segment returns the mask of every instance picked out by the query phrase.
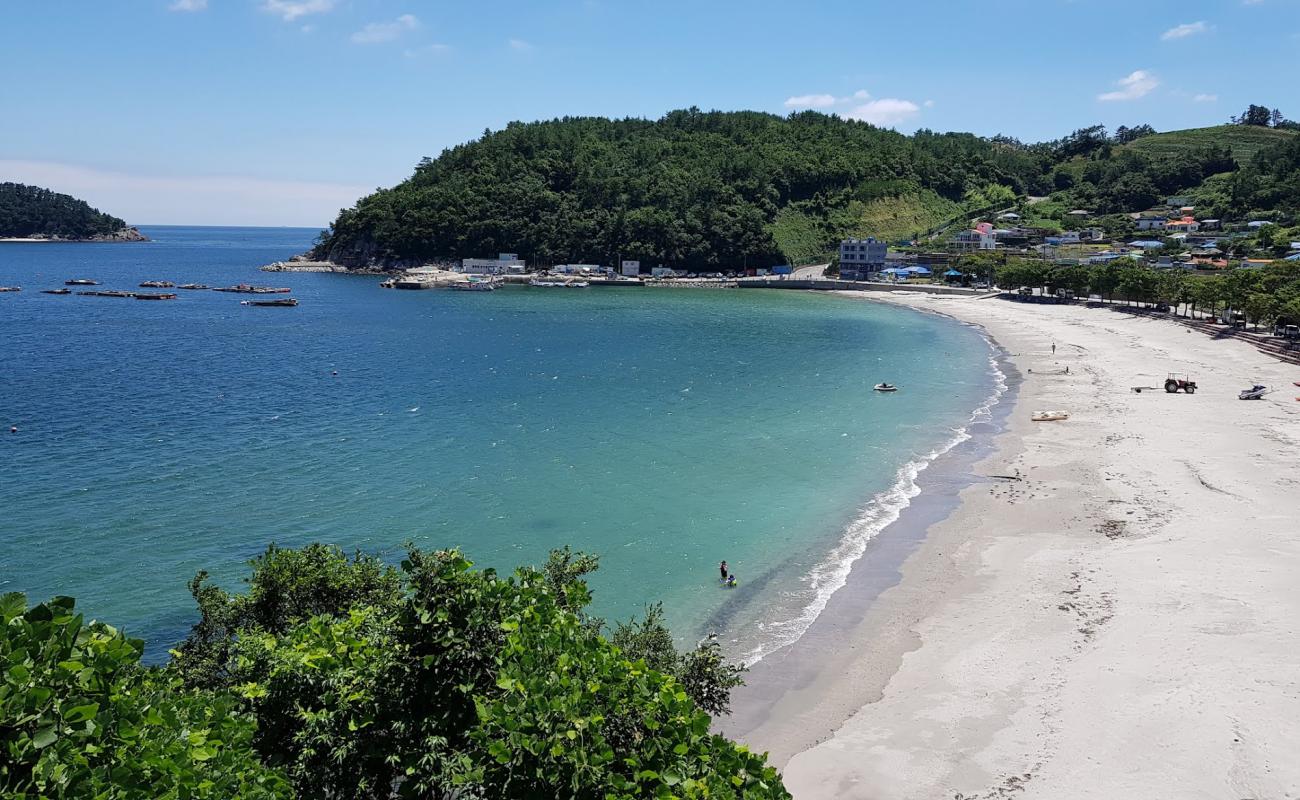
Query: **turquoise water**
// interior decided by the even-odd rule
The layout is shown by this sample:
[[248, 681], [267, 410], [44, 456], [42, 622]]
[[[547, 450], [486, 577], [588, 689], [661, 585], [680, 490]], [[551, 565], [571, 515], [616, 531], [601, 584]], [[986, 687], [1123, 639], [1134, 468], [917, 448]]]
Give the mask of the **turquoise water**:
[[[973, 330], [943, 318], [837, 297], [795, 292], [626, 289], [550, 290], [519, 287], [488, 293], [385, 291], [372, 276], [258, 273], [257, 266], [304, 250], [316, 232], [304, 229], [147, 228], [153, 244], [0, 244], [0, 285], [22, 285], [19, 294], [0, 294], [0, 425], [20, 432], [0, 435], [0, 591], [75, 595], [83, 609], [149, 640], [154, 655], [184, 635], [193, 618], [185, 581], [201, 568], [233, 584], [264, 545], [325, 541], [399, 557], [405, 539], [427, 547], [461, 546], [481, 565], [505, 567], [542, 560], [548, 549], [566, 543], [602, 556], [594, 585], [598, 612], [621, 619], [660, 599], [675, 632], [685, 640], [716, 629], [752, 657], [798, 634], [865, 541], [905, 503], [916, 468], [953, 441], [995, 389], [988, 344]], [[290, 286], [302, 305], [288, 309], [242, 307], [240, 295], [185, 291], [172, 303], [39, 294], [73, 276], [100, 279], [105, 288], [129, 289], [147, 278], [224, 285], [242, 281]], [[736, 590], [718, 587], [716, 564], [725, 557], [741, 580]], [[882, 379], [905, 387], [895, 396], [870, 391]]]

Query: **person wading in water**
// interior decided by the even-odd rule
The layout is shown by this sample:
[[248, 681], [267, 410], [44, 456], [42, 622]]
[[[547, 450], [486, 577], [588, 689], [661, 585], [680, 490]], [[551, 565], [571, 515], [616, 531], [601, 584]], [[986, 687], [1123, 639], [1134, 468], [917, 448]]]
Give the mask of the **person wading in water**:
[[724, 582], [727, 580], [729, 573], [727, 562], [724, 559], [720, 564], [720, 580]]

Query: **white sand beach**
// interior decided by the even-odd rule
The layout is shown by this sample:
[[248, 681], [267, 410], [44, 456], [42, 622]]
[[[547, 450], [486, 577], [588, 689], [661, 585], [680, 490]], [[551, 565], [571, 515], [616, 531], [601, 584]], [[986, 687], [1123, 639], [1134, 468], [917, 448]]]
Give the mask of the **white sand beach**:
[[[1281, 363], [1236, 340], [1215, 340], [1168, 321], [1079, 306], [1040, 306], [1003, 301], [871, 294], [870, 299], [902, 303], [982, 325], [1009, 352], [1023, 378], [1008, 425], [975, 475], [1021, 475], [1021, 480], [990, 478], [963, 490], [957, 510], [931, 529], [902, 565], [902, 578], [846, 625], [839, 647], [785, 686], [769, 680], [762, 690], [768, 710], [733, 730], [755, 749], [770, 751], [798, 800], [841, 798], [1277, 798], [1300, 796], [1300, 401], [1300, 367]], [[1196, 395], [1130, 391], [1132, 386], [1160, 386], [1169, 372], [1187, 373], [1200, 384]], [[1238, 401], [1237, 392], [1257, 382], [1281, 389], [1260, 401]], [[1029, 416], [1037, 410], [1067, 410], [1067, 421], [1034, 423]]]

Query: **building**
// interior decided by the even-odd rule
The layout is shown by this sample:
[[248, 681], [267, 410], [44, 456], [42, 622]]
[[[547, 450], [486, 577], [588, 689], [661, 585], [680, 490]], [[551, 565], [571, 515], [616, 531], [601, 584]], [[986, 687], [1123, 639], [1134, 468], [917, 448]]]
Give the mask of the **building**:
[[640, 264], [639, 260], [623, 260], [621, 263], [621, 274], [626, 277], [637, 277], [640, 273]]
[[1165, 230], [1168, 223], [1167, 219], [1163, 217], [1151, 216], [1139, 216], [1136, 221], [1136, 226], [1138, 230]]
[[521, 273], [525, 271], [525, 262], [519, 259], [516, 253], [500, 253], [496, 259], [464, 259], [461, 263], [460, 272], [467, 274], [486, 274], [495, 275], [509, 273]]
[[996, 236], [991, 228], [987, 231], [975, 229], [959, 232], [954, 239], [954, 244], [959, 251], [992, 250], [996, 249]]
[[1052, 246], [1059, 246], [1065, 244], [1077, 244], [1081, 242], [1081, 238], [1079, 232], [1075, 231], [1066, 231], [1061, 234], [1056, 236], [1050, 236], [1045, 238], [1045, 244]]
[[840, 278], [844, 280], [867, 280], [871, 274], [879, 272], [884, 268], [888, 252], [888, 243], [870, 237], [863, 239], [850, 238], [841, 241], [839, 251]]
[[1171, 221], [1166, 224], [1166, 229], [1171, 231], [1183, 233], [1194, 233], [1200, 230], [1200, 223], [1190, 216], [1185, 216], [1179, 220]]

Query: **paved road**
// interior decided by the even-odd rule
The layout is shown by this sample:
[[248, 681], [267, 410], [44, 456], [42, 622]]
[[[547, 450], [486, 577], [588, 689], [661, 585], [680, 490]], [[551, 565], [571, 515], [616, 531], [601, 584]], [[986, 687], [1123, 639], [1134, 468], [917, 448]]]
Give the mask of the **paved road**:
[[794, 270], [791, 276], [792, 279], [803, 280], [813, 280], [825, 278], [825, 270], [829, 267], [829, 263], [799, 267]]

